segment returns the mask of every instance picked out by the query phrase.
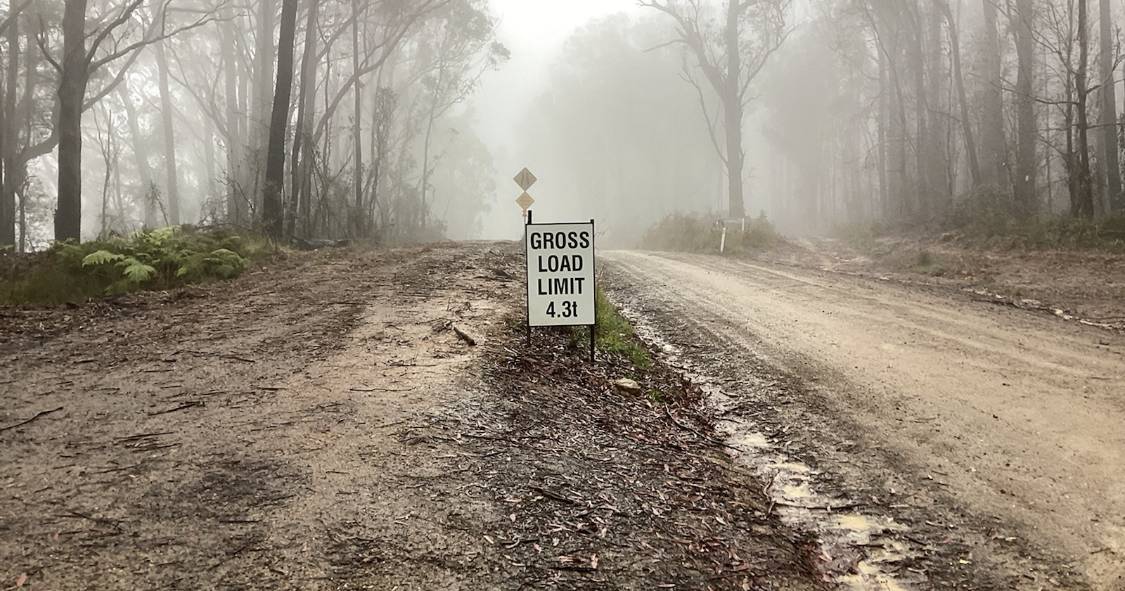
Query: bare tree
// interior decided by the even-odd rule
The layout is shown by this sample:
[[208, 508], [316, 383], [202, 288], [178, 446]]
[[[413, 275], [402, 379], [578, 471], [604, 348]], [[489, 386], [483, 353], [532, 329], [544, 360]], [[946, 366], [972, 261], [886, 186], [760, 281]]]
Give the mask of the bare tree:
[[[1016, 9], [1013, 15], [1018, 66], [1018, 73], [1016, 86], [1017, 142], [1014, 188], [1016, 213], [1026, 218], [1035, 215], [1038, 210], [1037, 184], [1038, 164], [1036, 147], [1039, 141], [1035, 105], [1036, 101], [1034, 83], [1035, 67], [1034, 44], [1035, 0], [1016, 0]], [[1087, 172], [1089, 163], [1085, 140], [1086, 136], [1085, 92], [1080, 90], [1078, 107], [1082, 152], [1087, 155], [1083, 158]], [[1085, 88], [1087, 42], [1080, 42], [1083, 51], [1077, 87]], [[1081, 15], [1080, 22], [1084, 17], [1086, 0], [1079, 0]]]
[[[135, 14], [146, 0], [129, 0], [108, 11], [94, 32], [88, 34], [86, 17], [88, 0], [65, 0], [63, 19], [63, 58], [61, 63], [47, 56], [59, 74], [57, 118], [52, 135], [57, 141], [59, 151], [58, 182], [58, 203], [55, 218], [55, 240], [81, 240], [82, 170], [82, 113], [114, 90], [144, 47], [212, 21], [211, 12], [207, 11], [194, 22], [171, 30], [166, 30], [167, 14], [171, 0], [164, 0], [158, 15], [137, 41], [127, 42], [126, 35], [114, 36], [136, 25]], [[93, 73], [123, 58], [124, 63], [106, 84], [91, 96], [86, 95]], [[42, 36], [39, 45], [46, 52]], [[109, 47], [108, 51], [100, 52], [103, 45]]]
[[998, 23], [998, 12], [995, 0], [982, 0], [984, 20], [984, 53], [985, 74], [982, 86], [984, 101], [981, 136], [983, 162], [982, 171], [982, 181], [987, 185], [994, 186], [1002, 190], [1010, 185], [1009, 180], [1008, 152], [1005, 138], [1004, 125], [1003, 85], [1002, 70], [1003, 54], [997, 29]]
[[[700, 0], [642, 0], [640, 4], [660, 11], [673, 19], [676, 25], [677, 43], [681, 44], [692, 54], [711, 89], [718, 98], [721, 107], [725, 147], [720, 155], [726, 168], [728, 183], [728, 213], [731, 218], [742, 218], [745, 214], [744, 185], [745, 150], [743, 144], [743, 118], [747, 105], [752, 99], [751, 86], [770, 58], [782, 45], [791, 32], [786, 23], [790, 0], [727, 0], [721, 27], [713, 28], [705, 3]], [[713, 135], [715, 126], [703, 100], [706, 119]]]
[[295, 46], [297, 13], [298, 0], [282, 0], [281, 27], [278, 46], [276, 86], [273, 102], [262, 203], [263, 211], [263, 222], [267, 232], [272, 238], [279, 239], [283, 234], [283, 201], [285, 154], [286, 139], [290, 114]]
[[1125, 210], [1125, 199], [1122, 194], [1122, 184], [1119, 153], [1117, 112], [1116, 108], [1115, 55], [1112, 12], [1109, 0], [1100, 0], [1100, 51], [1099, 55], [1100, 67], [1100, 118], [1103, 166], [1105, 173], [1109, 209], [1116, 211]]
[[952, 57], [952, 77], [956, 90], [964, 144], [966, 150], [972, 183], [974, 187], [979, 187], [983, 182], [975, 135], [973, 130], [969, 98], [965, 86], [960, 45], [960, 37], [958, 23], [947, 0], [933, 0], [946, 21]]

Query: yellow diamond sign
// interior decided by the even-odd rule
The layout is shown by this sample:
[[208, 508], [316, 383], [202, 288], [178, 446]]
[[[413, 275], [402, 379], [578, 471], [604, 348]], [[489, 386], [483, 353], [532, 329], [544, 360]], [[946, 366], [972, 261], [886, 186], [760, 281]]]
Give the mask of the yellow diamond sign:
[[519, 205], [525, 212], [536, 202], [528, 193], [524, 192], [516, 201], [517, 205]]
[[519, 185], [522, 190], [527, 191], [530, 187], [536, 183], [538, 179], [525, 167], [513, 180]]

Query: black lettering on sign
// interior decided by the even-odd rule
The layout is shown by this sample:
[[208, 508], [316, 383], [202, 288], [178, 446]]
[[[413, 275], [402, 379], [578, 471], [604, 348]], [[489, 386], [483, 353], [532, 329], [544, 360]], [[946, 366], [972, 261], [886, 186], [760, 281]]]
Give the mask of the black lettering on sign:
[[559, 295], [583, 295], [584, 283], [585, 278], [553, 278], [543, 279], [537, 279], [538, 295], [542, 296]]
[[549, 303], [545, 312], [548, 317], [555, 318], [575, 318], [579, 316], [579, 307], [578, 302], [572, 301], [563, 301], [558, 305], [553, 301]]
[[591, 247], [591, 235], [590, 231], [555, 232], [533, 231], [529, 237], [531, 248], [537, 250], [564, 250], [585, 249]]
[[539, 272], [581, 272], [584, 266], [583, 257], [579, 255], [540, 255], [538, 258], [538, 268]]

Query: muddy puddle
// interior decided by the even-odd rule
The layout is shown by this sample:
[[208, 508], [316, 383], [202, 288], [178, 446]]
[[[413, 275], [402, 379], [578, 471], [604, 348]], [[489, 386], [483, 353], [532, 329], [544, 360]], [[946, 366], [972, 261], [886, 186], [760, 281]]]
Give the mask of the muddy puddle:
[[[924, 587], [925, 579], [921, 573], [904, 568], [901, 563], [917, 555], [917, 549], [905, 541], [910, 529], [890, 518], [858, 511], [855, 501], [820, 492], [817, 485], [818, 471], [786, 454], [784, 442], [772, 441], [749, 420], [721, 418], [716, 426], [734, 460], [760, 477], [771, 502], [770, 511], [778, 515], [790, 527], [814, 534], [818, 540], [821, 566], [826, 580], [851, 591], [899, 591]], [[679, 348], [663, 339], [659, 332], [634, 310], [622, 307], [622, 313], [632, 321], [639, 336], [662, 351], [665, 362], [681, 371], [707, 394], [708, 401], [718, 417], [735, 416], [738, 405], [746, 402], [732, 395], [714, 380], [695, 368]]]

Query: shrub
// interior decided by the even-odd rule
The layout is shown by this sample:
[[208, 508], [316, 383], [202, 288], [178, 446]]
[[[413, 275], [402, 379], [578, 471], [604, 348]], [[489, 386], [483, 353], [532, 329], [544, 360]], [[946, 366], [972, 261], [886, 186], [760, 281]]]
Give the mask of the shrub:
[[984, 187], [974, 191], [954, 206], [947, 224], [970, 242], [992, 247], [1027, 248], [1063, 248], [1125, 250], [1125, 216], [1119, 215], [1093, 220], [1051, 215], [1035, 218], [1026, 218], [1013, 215], [1013, 204], [1007, 194], [994, 188]]
[[238, 277], [246, 268], [250, 261], [264, 257], [274, 248], [263, 238], [242, 236], [228, 231], [202, 231], [186, 226], [145, 231], [126, 237], [117, 236], [85, 243], [58, 243], [25, 269], [18, 270], [0, 284], [0, 304], [79, 302], [94, 297], [119, 294], [144, 289], [167, 289], [188, 284]]
[[[723, 221], [710, 216], [677, 213], [666, 217], [646, 231], [640, 244], [643, 248], [657, 250], [702, 253], [718, 253], [722, 241]], [[759, 250], [773, 248], [784, 240], [763, 212], [757, 218], [747, 219], [744, 231], [741, 225], [727, 224], [726, 252], [730, 253], [748, 250]]]

